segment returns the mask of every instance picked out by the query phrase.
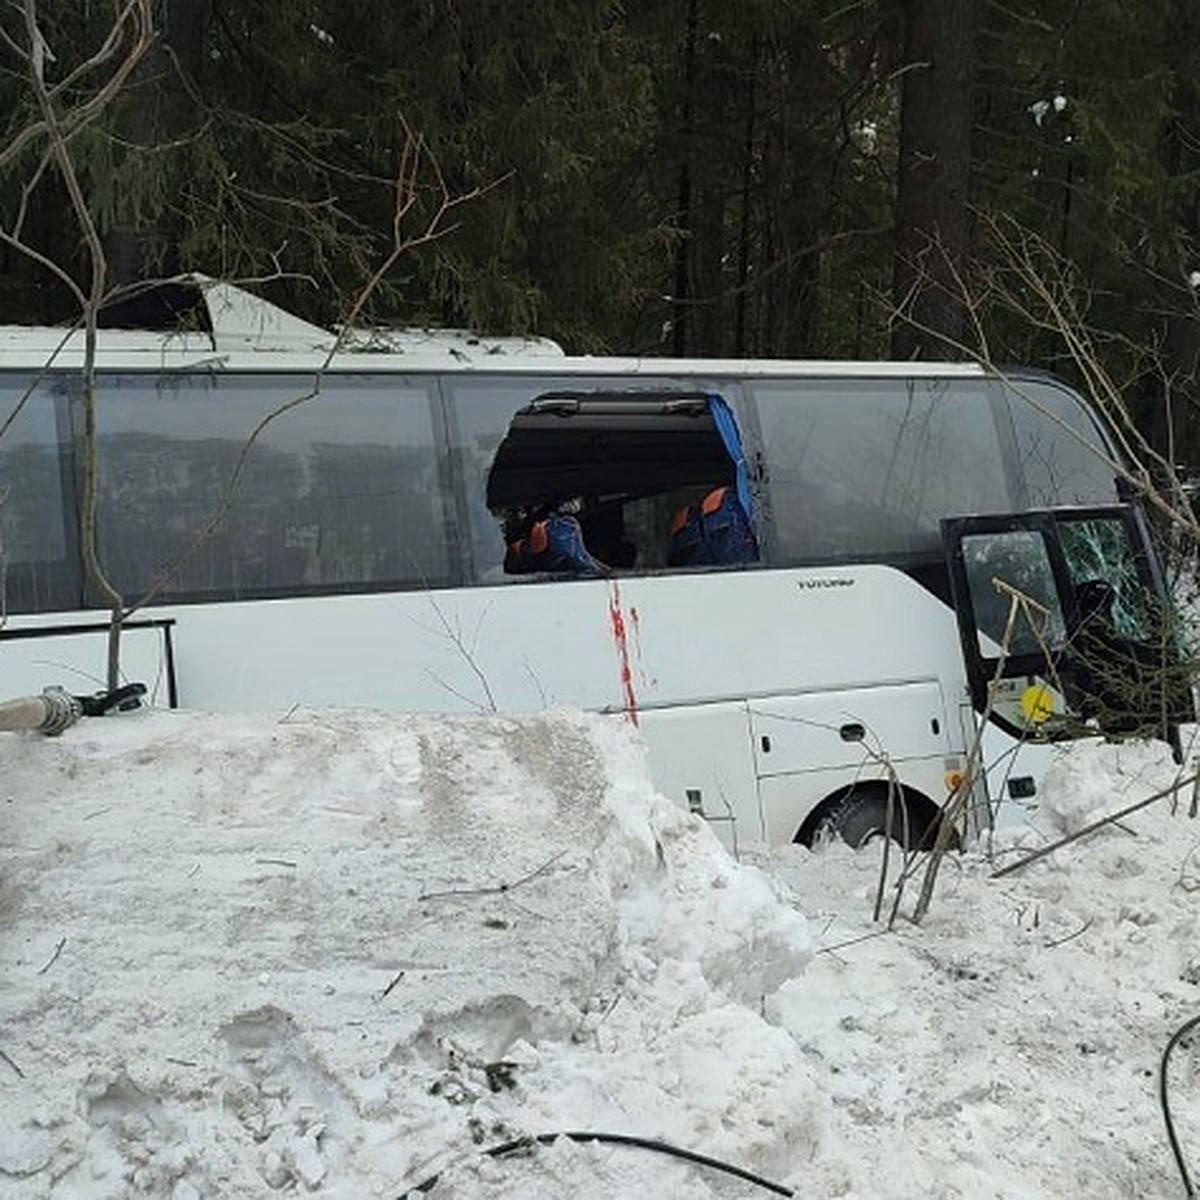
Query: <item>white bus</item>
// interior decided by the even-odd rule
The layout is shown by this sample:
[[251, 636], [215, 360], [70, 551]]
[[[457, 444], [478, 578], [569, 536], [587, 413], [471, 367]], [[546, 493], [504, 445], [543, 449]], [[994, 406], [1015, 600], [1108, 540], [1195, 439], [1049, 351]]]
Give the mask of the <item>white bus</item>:
[[[881, 829], [889, 779], [897, 782], [909, 841], [924, 837], [961, 772], [985, 708], [986, 818], [999, 802], [1036, 803], [1040, 761], [1057, 738], [1141, 728], [1176, 742], [1190, 701], [1115, 697], [1079, 648], [1100, 606], [1115, 631], [1105, 647], [1125, 680], [1149, 673], [1163, 583], [1142, 515], [1117, 484], [1109, 438], [1084, 400], [1056, 380], [1023, 370], [996, 377], [974, 365], [571, 358], [544, 341], [377, 334], [348, 339], [330, 359], [333, 337], [229, 286], [209, 286], [210, 331], [181, 334], [103, 330], [97, 359], [98, 547], [104, 570], [134, 611], [122, 635], [122, 676], [144, 682], [157, 705], [287, 712], [297, 706], [367, 706], [420, 712], [521, 712], [562, 705], [621, 715], [641, 728], [661, 791], [714, 823], [726, 843], [810, 841], [829, 829], [855, 843]], [[107, 613], [83, 572], [79, 528], [83, 465], [82, 338], [60, 329], [0, 329], [0, 699], [55, 686], [86, 694], [105, 687]], [[1031, 598], [1000, 655], [1011, 599], [991, 582], [999, 575]]]

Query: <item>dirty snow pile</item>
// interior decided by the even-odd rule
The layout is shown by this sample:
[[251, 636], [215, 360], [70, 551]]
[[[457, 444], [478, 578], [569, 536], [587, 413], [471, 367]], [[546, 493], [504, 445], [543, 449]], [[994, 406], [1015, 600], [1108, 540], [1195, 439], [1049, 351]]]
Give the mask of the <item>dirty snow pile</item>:
[[[919, 928], [907, 920], [919, 880], [905, 882], [893, 926], [871, 920], [881, 852], [789, 847], [731, 859], [702, 824], [653, 793], [635, 731], [616, 721], [562, 711], [535, 717], [442, 719], [324, 711], [253, 717], [151, 712], [85, 721], [57, 739], [0, 734], [0, 1197], [396, 1197], [857, 1197], [1166, 1197], [1183, 1194], [1157, 1099], [1159, 1058], [1171, 1033], [1200, 1009], [1200, 827], [1163, 800], [1000, 880], [995, 866], [1171, 782], [1177, 772], [1164, 749], [1140, 745], [1076, 747], [1055, 766], [1034, 828], [946, 863], [930, 914]], [[1182, 1148], [1200, 1168], [1200, 1078], [1187, 1043], [1172, 1058], [1170, 1096]], [[744, 1175], [640, 1146], [561, 1138], [514, 1155], [485, 1152], [521, 1138], [567, 1131], [630, 1135], [699, 1153]]]

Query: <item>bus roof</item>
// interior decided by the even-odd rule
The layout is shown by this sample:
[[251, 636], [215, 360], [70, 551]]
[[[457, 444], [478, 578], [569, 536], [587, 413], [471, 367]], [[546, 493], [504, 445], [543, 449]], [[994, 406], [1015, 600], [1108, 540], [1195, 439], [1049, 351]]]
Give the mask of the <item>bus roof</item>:
[[[478, 335], [461, 329], [353, 329], [341, 335], [308, 322], [234, 285], [194, 275], [187, 279], [201, 290], [210, 330], [165, 331], [158, 329], [103, 328], [98, 331], [96, 366], [121, 370], [181, 370], [190, 368], [309, 372], [326, 368], [359, 372], [488, 371], [582, 375], [604, 373], [661, 375], [752, 376], [790, 375], [860, 377], [978, 377], [986, 372], [978, 363], [832, 361], [828, 360], [722, 359], [566, 356], [561, 346], [549, 339]], [[0, 325], [0, 367], [27, 371], [80, 368], [84, 357], [85, 338], [82, 329], [58, 326]]]

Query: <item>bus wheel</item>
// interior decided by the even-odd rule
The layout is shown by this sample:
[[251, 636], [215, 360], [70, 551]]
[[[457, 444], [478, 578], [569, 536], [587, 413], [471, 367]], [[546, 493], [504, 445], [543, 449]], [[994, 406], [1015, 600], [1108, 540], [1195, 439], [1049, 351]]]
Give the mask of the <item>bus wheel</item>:
[[[811, 842], [836, 836], [856, 849], [888, 834], [888, 795], [886, 787], [850, 788], [817, 820]], [[929, 814], [920, 812], [921, 806], [908, 801], [903, 794], [895, 794], [892, 801], [892, 819], [890, 837], [906, 849], [923, 847], [932, 839], [934, 822]]]

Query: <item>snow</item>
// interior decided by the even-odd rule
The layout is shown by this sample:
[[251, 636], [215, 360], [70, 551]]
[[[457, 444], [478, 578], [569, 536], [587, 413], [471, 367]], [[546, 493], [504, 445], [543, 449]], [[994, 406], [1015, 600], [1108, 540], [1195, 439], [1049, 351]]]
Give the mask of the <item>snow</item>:
[[[741, 1197], [773, 1195], [762, 1184], [643, 1148], [560, 1138], [521, 1155], [491, 1158], [484, 1151], [523, 1136], [596, 1131], [655, 1139], [716, 1159], [804, 1197], [1164, 1197], [1183, 1194], [1157, 1098], [1159, 1060], [1170, 1035], [1200, 1008], [1200, 837], [1182, 802], [1160, 801], [1000, 879], [995, 867], [1173, 783], [1178, 770], [1158, 745], [1075, 745], [1052, 769], [1035, 827], [948, 860], [924, 923], [909, 921], [920, 873], [903, 882], [895, 923], [871, 920], [882, 860], [879, 847], [758, 850], [735, 863], [702, 823], [654, 794], [635, 729], [615, 720], [563, 711], [522, 718], [432, 718], [337, 710], [254, 717], [156, 711], [86, 720], [57, 738], [0, 733], [0, 1197], [330, 1197], [438, 1197]], [[1200, 1154], [1200, 1082], [1186, 1041], [1172, 1058], [1171, 1101], [1184, 1152]], [[893, 903], [901, 860], [893, 854], [887, 901]]]
[[1065, 96], [1057, 92], [1051, 99], [1039, 98], [1029, 105], [1027, 109], [1038, 126], [1042, 126], [1046, 118], [1052, 111], [1057, 114], [1065, 111], [1068, 102]]

